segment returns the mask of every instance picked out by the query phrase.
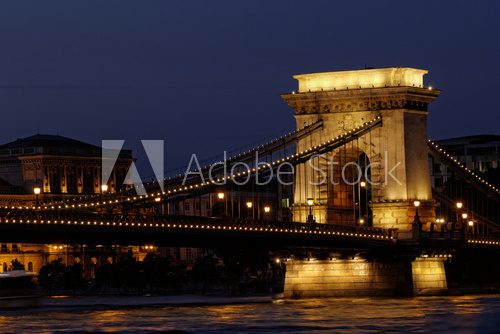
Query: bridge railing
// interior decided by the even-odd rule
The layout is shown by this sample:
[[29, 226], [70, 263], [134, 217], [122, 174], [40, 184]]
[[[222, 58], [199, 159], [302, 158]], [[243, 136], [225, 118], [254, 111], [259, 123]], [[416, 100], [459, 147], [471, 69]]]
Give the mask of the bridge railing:
[[390, 240], [395, 238], [393, 231], [385, 229], [361, 226], [307, 223], [242, 219], [226, 217], [185, 216], [169, 215], [132, 215], [61, 211], [57, 210], [51, 211], [16, 210], [0, 209], [0, 223], [46, 223], [55, 222], [78, 225], [149, 226], [169, 225], [184, 226], [221, 227], [225, 229], [235, 229], [249, 231], [267, 231], [271, 232], [296, 233], [327, 235], [333, 235], [357, 238], [370, 238], [380, 240]]

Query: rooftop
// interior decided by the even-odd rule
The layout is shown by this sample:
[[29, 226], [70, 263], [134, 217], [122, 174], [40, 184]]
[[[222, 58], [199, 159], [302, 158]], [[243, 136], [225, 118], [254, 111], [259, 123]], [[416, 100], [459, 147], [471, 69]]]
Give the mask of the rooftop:
[[470, 144], [468, 145], [479, 144], [498, 143], [500, 142], [500, 135], [486, 134], [479, 135], [474, 135], [458, 137], [436, 140], [436, 143], [443, 145], [458, 144]]
[[[37, 134], [35, 135], [18, 139], [0, 146], [0, 157], [11, 156], [40, 155], [55, 155], [74, 156], [97, 157], [101, 157], [102, 155], [101, 147], [70, 138], [57, 135], [43, 134]], [[132, 156], [131, 150], [122, 150], [120, 156], [122, 157], [131, 158]]]

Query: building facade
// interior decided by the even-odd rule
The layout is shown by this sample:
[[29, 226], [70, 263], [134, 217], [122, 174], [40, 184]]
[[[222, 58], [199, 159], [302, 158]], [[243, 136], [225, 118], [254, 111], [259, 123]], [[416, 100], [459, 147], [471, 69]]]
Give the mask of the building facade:
[[[437, 144], [454, 157], [462, 164], [469, 169], [479, 173], [485, 173], [499, 167], [500, 161], [500, 135], [476, 135], [474, 136], [469, 136], [446, 139], [436, 141]], [[433, 186], [437, 188], [442, 187], [446, 182], [450, 174], [442, 163], [430, 161], [431, 166]]]
[[[26, 195], [33, 195], [33, 188], [40, 188], [42, 196], [46, 195], [52, 198], [57, 197], [94, 194], [101, 192], [101, 177], [102, 151], [100, 147], [62, 136], [37, 134], [29, 137], [19, 139], [0, 146], [0, 187], [3, 193]], [[133, 159], [131, 150], [122, 150], [113, 170], [108, 186], [110, 192], [120, 190]]]
[[[101, 179], [102, 151], [100, 147], [69, 138], [56, 135], [37, 134], [29, 137], [18, 139], [0, 146], [0, 205], [29, 205], [72, 197], [100, 193], [102, 184]], [[142, 259], [151, 249], [137, 246], [108, 250], [92, 247], [86, 251], [84, 246], [30, 244], [20, 243], [0, 243], [0, 271], [8, 270], [13, 260], [17, 260], [23, 264], [27, 271], [38, 272], [43, 265], [59, 257], [66, 265], [81, 261], [87, 266], [86, 271], [91, 275], [93, 271], [92, 267], [114, 258], [122, 251], [127, 252], [130, 248], [138, 259]], [[121, 188], [133, 159], [131, 150], [121, 150], [108, 184], [108, 191], [115, 192]], [[34, 193], [35, 188], [39, 188], [39, 195]]]

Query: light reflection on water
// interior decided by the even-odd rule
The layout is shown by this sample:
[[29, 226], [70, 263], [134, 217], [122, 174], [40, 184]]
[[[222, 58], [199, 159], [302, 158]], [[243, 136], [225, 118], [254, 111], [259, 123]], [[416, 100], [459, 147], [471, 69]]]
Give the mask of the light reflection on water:
[[0, 312], [0, 332], [5, 333], [23, 332], [36, 333], [51, 333], [55, 332], [74, 333], [109, 332], [132, 333], [163, 333], [171, 331], [177, 333], [244, 333], [251, 332], [280, 333], [287, 332], [291, 333], [360, 332], [456, 332], [496, 332], [500, 325], [500, 296], [427, 297], [398, 299], [382, 298], [345, 298], [306, 300], [279, 300], [266, 304], [248, 304], [215, 306], [147, 307], [119, 309], [104, 309], [74, 308], [63, 310], [56, 310], [48, 308], [29, 310]]

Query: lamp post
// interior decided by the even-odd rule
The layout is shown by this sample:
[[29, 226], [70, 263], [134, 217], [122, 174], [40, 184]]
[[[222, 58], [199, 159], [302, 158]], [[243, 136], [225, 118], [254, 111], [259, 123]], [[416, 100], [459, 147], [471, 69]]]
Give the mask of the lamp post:
[[462, 228], [462, 237], [465, 238], [466, 233], [466, 229], [467, 229], [466, 225], [468, 214], [464, 212], [461, 216], [462, 216], [462, 220], [461, 224]]
[[33, 189], [36, 199], [36, 206], [39, 206], [39, 196], [41, 192], [41, 188], [39, 187], [34, 187], [34, 189]]
[[101, 187], [101, 193], [104, 194], [108, 191], [109, 188], [107, 184], [102, 184]]
[[224, 192], [218, 192], [217, 195], [217, 199], [221, 201], [224, 201], [223, 206], [224, 204], [224, 215], [226, 218], [227, 214], [227, 204], [226, 206], [227, 201], [226, 200], [225, 201], [226, 197]]
[[456, 218], [452, 225], [451, 231], [450, 238], [452, 238], [456, 228], [456, 225], [459, 221], [459, 217], [460, 211], [463, 206], [463, 203], [461, 202], [457, 202], [456, 205], [457, 210], [456, 213]]
[[[247, 201], [246, 204], [246, 206], [249, 212], [251, 212], [252, 219], [254, 219], [254, 213], [253, 206], [253, 202], [249, 201]], [[249, 214], [248, 216], [250, 216]]]
[[440, 236], [441, 238], [444, 237], [444, 230], [445, 226], [444, 223], [445, 223], [445, 219], [443, 218], [438, 218], [437, 220], [436, 218], [436, 223], [438, 223], [440, 227]]
[[474, 234], [474, 222], [473, 220], [469, 220], [468, 223], [469, 228], [470, 230], [470, 234]]
[[416, 207], [416, 212], [414, 218], [414, 220], [412, 224], [412, 229], [413, 239], [416, 240], [420, 240], [422, 231], [422, 225], [419, 216], [418, 209], [420, 205], [420, 201], [416, 200], [413, 202], [415, 209]]
[[265, 205], [267, 206], [264, 206], [264, 212], [266, 220], [269, 220], [269, 214], [271, 210], [271, 207], [269, 205]]
[[314, 203], [313, 198], [308, 198], [307, 200], [307, 204], [309, 207], [309, 212], [306, 223], [315, 223], [315, 220], [312, 213], [312, 207]]

